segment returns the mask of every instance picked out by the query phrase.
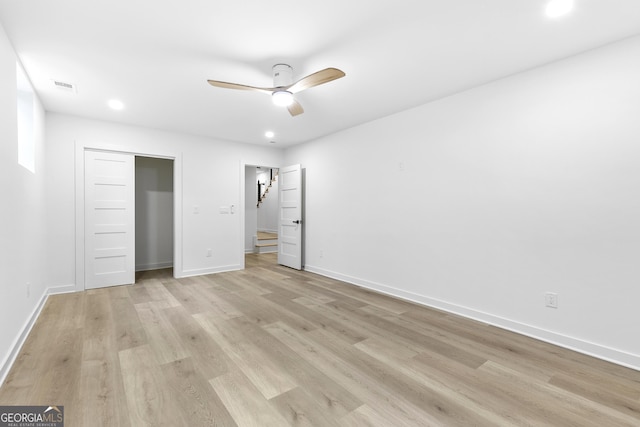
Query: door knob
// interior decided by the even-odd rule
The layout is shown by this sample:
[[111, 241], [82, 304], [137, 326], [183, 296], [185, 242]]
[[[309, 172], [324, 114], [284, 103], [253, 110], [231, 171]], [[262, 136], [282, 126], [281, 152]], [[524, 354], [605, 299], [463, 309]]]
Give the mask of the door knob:
[[295, 224], [301, 224], [301, 221], [299, 220], [298, 220], [291, 221]]

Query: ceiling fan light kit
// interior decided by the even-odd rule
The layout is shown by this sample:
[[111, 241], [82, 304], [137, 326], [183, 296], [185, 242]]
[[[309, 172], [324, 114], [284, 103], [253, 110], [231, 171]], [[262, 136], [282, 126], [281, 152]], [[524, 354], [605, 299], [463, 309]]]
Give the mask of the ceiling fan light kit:
[[272, 97], [273, 103], [278, 106], [282, 106], [287, 107], [292, 104], [294, 100], [293, 95], [291, 92], [284, 90], [280, 90], [273, 92]]
[[307, 76], [294, 83], [292, 67], [286, 64], [277, 64], [272, 67], [273, 73], [274, 88], [265, 88], [239, 84], [213, 80], [208, 80], [209, 84], [215, 87], [240, 90], [248, 90], [260, 92], [272, 95], [272, 99], [275, 105], [286, 107], [292, 116], [296, 116], [303, 113], [304, 109], [295, 99], [293, 95], [304, 90], [327, 83], [345, 76], [344, 72], [335, 68], [327, 68]]

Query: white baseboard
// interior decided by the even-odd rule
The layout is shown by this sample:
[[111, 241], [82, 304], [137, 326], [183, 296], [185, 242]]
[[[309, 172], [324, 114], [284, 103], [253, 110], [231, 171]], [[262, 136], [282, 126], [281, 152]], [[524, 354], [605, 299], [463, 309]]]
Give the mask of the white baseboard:
[[2, 386], [19, 353], [45, 304], [49, 294], [48, 289], [42, 296], [20, 332], [14, 341], [5, 359], [0, 366], [0, 386]]
[[48, 288], [47, 293], [49, 295], [53, 295], [69, 293], [80, 291], [76, 288], [76, 285], [66, 285], [62, 286], [52, 287]]
[[196, 269], [184, 270], [181, 272], [180, 276], [175, 276], [180, 278], [196, 276], [210, 274], [225, 272], [232, 271], [241, 270], [242, 268], [240, 264], [236, 264], [234, 265], [223, 266], [217, 267], [200, 269]]
[[318, 267], [306, 265], [304, 270], [359, 286], [381, 293], [399, 298], [422, 305], [434, 308], [475, 320], [546, 342], [633, 369], [640, 371], [640, 356], [594, 343], [586, 341], [530, 325], [497, 316], [470, 308], [450, 303], [366, 280], [357, 278], [331, 271]]

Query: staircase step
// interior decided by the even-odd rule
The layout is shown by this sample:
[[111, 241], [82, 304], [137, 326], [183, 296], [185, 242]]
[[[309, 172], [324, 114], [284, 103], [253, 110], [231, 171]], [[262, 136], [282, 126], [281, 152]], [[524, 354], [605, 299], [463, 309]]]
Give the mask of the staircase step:
[[254, 246], [259, 247], [272, 247], [277, 246], [277, 242], [271, 242], [269, 243], [258, 243]]
[[277, 240], [278, 236], [277, 233], [258, 231], [257, 234], [257, 239], [260, 240]]

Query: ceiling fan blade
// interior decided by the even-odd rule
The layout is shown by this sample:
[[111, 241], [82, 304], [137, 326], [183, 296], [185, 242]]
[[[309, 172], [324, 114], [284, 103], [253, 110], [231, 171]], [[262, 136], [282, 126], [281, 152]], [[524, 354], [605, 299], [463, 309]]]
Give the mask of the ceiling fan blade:
[[219, 81], [213, 80], [208, 80], [208, 83], [213, 86], [222, 88], [242, 90], [247, 90], [261, 92], [268, 94], [271, 94], [275, 88], [263, 88], [233, 83]]
[[292, 116], [296, 116], [300, 114], [304, 113], [304, 110], [300, 103], [299, 103], [295, 100], [293, 100], [293, 101], [287, 108], [291, 115]]
[[301, 79], [287, 88], [288, 91], [294, 93], [335, 80], [345, 76], [346, 74], [341, 70], [334, 68], [326, 68], [326, 69], [316, 72]]

